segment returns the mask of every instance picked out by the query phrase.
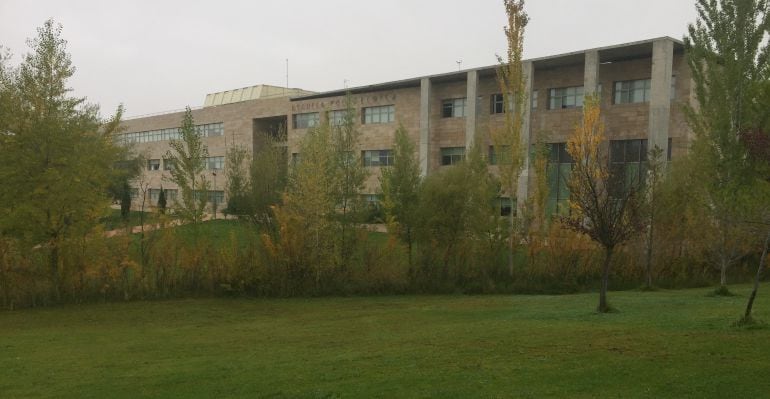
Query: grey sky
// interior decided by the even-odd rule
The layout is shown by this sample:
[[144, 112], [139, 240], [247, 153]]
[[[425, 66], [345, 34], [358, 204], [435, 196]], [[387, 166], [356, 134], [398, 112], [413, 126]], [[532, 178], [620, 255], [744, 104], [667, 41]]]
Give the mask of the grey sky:
[[[405, 0], [243, 1], [141, 0], [114, 2], [110, 1], [0, 0], [0, 45], [10, 48], [16, 64], [28, 49], [25, 42], [49, 16], [64, 26], [63, 33], [77, 71], [70, 83], [75, 93], [101, 105], [103, 114], [110, 114], [122, 101], [129, 116], [202, 105], [206, 93], [260, 84], [285, 85], [285, 59], [289, 58], [289, 85], [315, 91], [341, 89], [345, 83], [356, 86], [457, 70], [456, 60], [462, 60], [462, 69], [495, 64], [495, 53], [504, 53], [506, 44], [502, 29], [506, 21], [501, 0]], [[688, 23], [695, 20], [694, 0], [528, 0], [525, 5], [530, 18], [525, 41], [525, 57], [531, 58], [664, 36], [682, 39]]]

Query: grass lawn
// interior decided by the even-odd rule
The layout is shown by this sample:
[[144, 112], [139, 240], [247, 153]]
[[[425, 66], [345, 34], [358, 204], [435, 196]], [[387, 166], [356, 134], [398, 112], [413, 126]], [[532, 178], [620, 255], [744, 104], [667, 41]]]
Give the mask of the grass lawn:
[[[597, 294], [554, 296], [451, 296], [294, 299], [201, 299], [74, 306], [0, 313], [0, 398], [37, 397], [133, 398], [138, 397], [396, 398], [413, 397], [460, 398], [489, 397], [693, 397], [756, 398], [770, 396], [770, 329], [733, 329], [729, 324], [738, 318], [745, 303], [748, 286], [736, 287], [737, 297], [706, 297], [706, 289], [652, 292], [612, 292], [609, 299], [622, 312], [604, 315], [591, 313], [597, 302]], [[764, 285], [756, 304], [756, 317], [770, 321], [770, 287]]]

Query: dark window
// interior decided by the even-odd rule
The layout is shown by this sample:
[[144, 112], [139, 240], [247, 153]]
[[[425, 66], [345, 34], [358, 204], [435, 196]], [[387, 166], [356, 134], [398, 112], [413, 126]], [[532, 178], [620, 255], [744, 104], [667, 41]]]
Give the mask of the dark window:
[[582, 107], [583, 104], [584, 90], [583, 86], [577, 86], [573, 87], [559, 88], [549, 89], [549, 109], [557, 109]]
[[441, 165], [445, 166], [457, 164], [463, 160], [465, 155], [465, 147], [448, 147], [446, 148], [441, 148]]
[[647, 139], [632, 139], [630, 140], [610, 140], [610, 194], [615, 197], [620, 197], [626, 190], [633, 189], [640, 189], [646, 178], [648, 164], [647, 149]]
[[553, 143], [549, 145], [549, 161], [547, 167], [548, 199], [546, 211], [548, 215], [566, 215], [569, 211], [569, 190], [567, 185], [573, 167], [574, 161], [568, 152], [566, 143]]
[[491, 97], [491, 108], [490, 113], [493, 114], [501, 114], [505, 112], [504, 105], [504, 98], [502, 94], [493, 94]]
[[456, 99], [443, 100], [442, 104], [442, 118], [465, 117], [466, 102], [466, 98], [460, 98]]

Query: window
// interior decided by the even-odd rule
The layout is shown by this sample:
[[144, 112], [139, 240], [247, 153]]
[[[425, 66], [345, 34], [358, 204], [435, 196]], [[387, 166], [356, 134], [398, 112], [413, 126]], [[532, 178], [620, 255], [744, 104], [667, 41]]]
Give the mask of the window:
[[569, 180], [574, 161], [567, 151], [566, 143], [553, 143], [549, 145], [549, 161], [547, 167], [548, 199], [546, 209], [547, 215], [566, 215], [569, 210], [569, 206], [568, 202], [569, 196], [569, 190], [567, 184]]
[[217, 156], [215, 157], [210, 157], [206, 159], [206, 169], [209, 170], [222, 170], [224, 166], [224, 157], [222, 156]]
[[131, 188], [130, 191], [130, 196], [132, 200], [136, 200], [139, 196], [139, 189], [137, 188]]
[[296, 129], [302, 129], [314, 127], [318, 125], [320, 121], [320, 117], [319, 113], [315, 112], [316, 113], [307, 113], [295, 114], [293, 115], [294, 127]]
[[[181, 135], [180, 127], [178, 127], [138, 132], [134, 132], [115, 135], [115, 141], [122, 144], [139, 143], [144, 143], [179, 139]], [[202, 137], [209, 137], [222, 136], [224, 131], [222, 122], [199, 125], [194, 126], [196, 132]]]
[[584, 90], [583, 86], [577, 86], [573, 87], [549, 89], [549, 109], [559, 109], [581, 107], [583, 104]]
[[651, 85], [651, 79], [644, 79], [640, 80], [632, 80], [615, 82], [614, 101], [615, 104], [635, 103], [641, 103], [649, 101]]
[[505, 145], [497, 147], [497, 148], [493, 145], [489, 147], [489, 157], [488, 157], [490, 165], [506, 164], [510, 164], [510, 145]]
[[340, 126], [344, 125], [349, 110], [335, 110], [333, 111], [329, 111], [327, 115], [330, 125], [335, 126]]
[[630, 188], [636, 188], [643, 184], [646, 176], [647, 168], [647, 139], [634, 139], [630, 140], [610, 140], [610, 194], [614, 197], [621, 197], [624, 191]]
[[538, 90], [533, 90], [531, 96], [531, 109], [533, 110], [537, 109], [538, 103]]
[[176, 189], [164, 189], [165, 194], [167, 202], [176, 202], [178, 194], [178, 190]]
[[490, 114], [501, 114], [505, 112], [504, 107], [504, 98], [502, 94], [493, 94], [491, 97], [491, 107]]
[[441, 148], [441, 166], [453, 165], [460, 162], [464, 159], [465, 151], [465, 147], [449, 147], [445, 148]]
[[160, 194], [160, 189], [149, 189], [149, 195], [150, 203], [153, 204], [157, 204]]
[[147, 162], [147, 169], [150, 171], [156, 171], [160, 170], [160, 159], [149, 159]]
[[388, 106], [368, 107], [363, 109], [363, 124], [374, 124], [389, 123], [394, 122], [395, 118], [395, 109], [394, 105], [386, 105]]
[[368, 150], [363, 152], [362, 157], [364, 166], [389, 166], [393, 165], [393, 154], [392, 150]]
[[497, 207], [500, 212], [500, 216], [510, 216], [513, 211], [512, 203], [511, 198], [505, 197], [498, 197], [497, 200]]
[[442, 103], [442, 118], [461, 117], [465, 117], [466, 99], [464, 98], [454, 99], [444, 100]]
[[207, 200], [209, 203], [216, 204], [223, 204], [224, 202], [224, 191], [218, 190], [220, 191], [208, 191], [208, 195]]
[[175, 170], [175, 167], [174, 160], [168, 159], [164, 159], [163, 162], [164, 170], [166, 171], [170, 171]]

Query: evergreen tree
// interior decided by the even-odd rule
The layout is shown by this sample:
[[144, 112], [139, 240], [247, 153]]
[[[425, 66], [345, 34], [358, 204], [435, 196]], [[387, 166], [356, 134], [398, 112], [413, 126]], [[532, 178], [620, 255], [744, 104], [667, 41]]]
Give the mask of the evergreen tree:
[[167, 201], [165, 191], [162, 185], [161, 184], [159, 195], [157, 202], [157, 206], [159, 211], [161, 214], [165, 214], [167, 206]]

